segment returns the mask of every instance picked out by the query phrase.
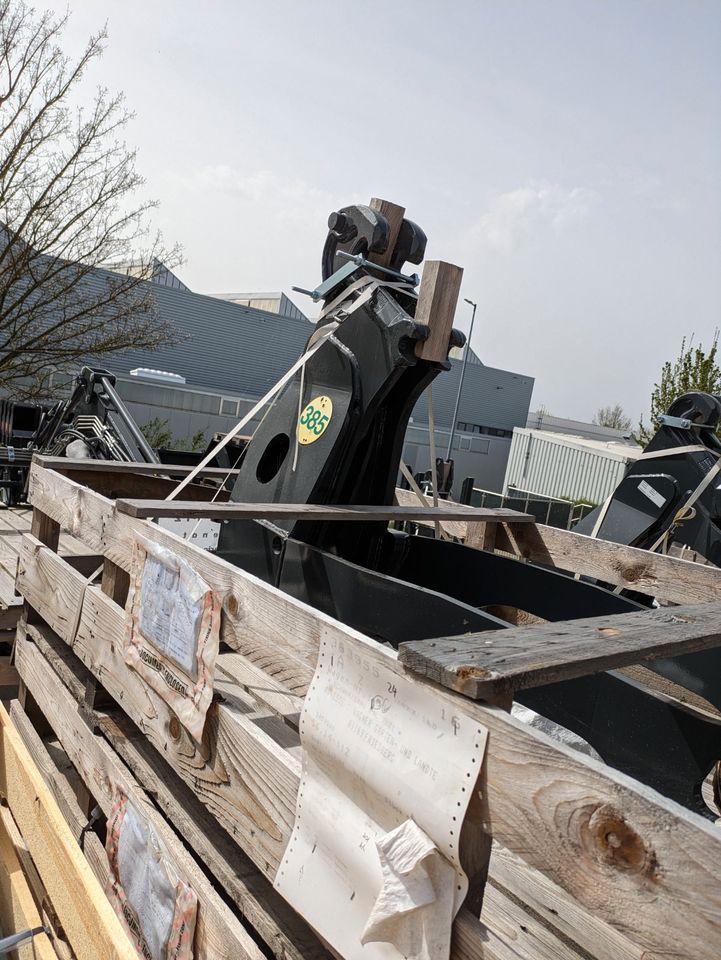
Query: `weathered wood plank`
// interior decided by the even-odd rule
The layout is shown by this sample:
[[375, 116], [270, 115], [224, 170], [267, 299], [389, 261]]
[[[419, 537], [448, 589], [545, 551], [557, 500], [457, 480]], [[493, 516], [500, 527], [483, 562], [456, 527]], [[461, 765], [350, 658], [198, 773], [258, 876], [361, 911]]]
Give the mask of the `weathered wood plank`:
[[[49, 745], [43, 742], [19, 702], [15, 700], [10, 705], [10, 717], [39, 772], [58, 805], [74, 837], [79, 841], [82, 829], [86, 826], [88, 817], [80, 807], [74, 792], [56, 761], [52, 759]], [[109, 878], [109, 867], [105, 849], [99, 837], [90, 829], [83, 836], [83, 853], [102, 886]], [[65, 762], [69, 762], [63, 751]]]
[[[185, 476], [194, 471], [195, 467], [189, 465], [133, 463], [99, 460], [63, 458], [36, 454], [33, 459], [34, 464], [62, 473], [80, 470], [88, 472], [130, 474], [153, 476]], [[240, 470], [217, 467], [206, 467], [197, 474], [201, 477], [213, 477], [220, 478], [237, 475]]]
[[136, 954], [96, 879], [78, 847], [57, 805], [42, 779], [4, 708], [0, 705], [0, 735], [2, 742], [2, 753], [0, 757], [0, 793], [5, 797], [30, 851], [42, 880], [70, 942], [79, 960], [136, 960]]
[[473, 699], [493, 699], [499, 694], [613, 669], [654, 659], [710, 649], [721, 645], [721, 603], [688, 605], [553, 623], [537, 624], [452, 637], [409, 642], [399, 645], [399, 660], [411, 670]]
[[446, 362], [448, 355], [450, 340], [463, 273], [463, 268], [443, 261], [431, 261], [427, 260], [424, 265], [415, 315], [415, 322], [429, 325], [430, 333], [428, 339], [416, 345], [416, 355], [421, 359], [437, 362]]
[[[710, 824], [620, 773], [551, 741], [503, 712], [467, 701], [463, 707], [490, 730], [483, 787], [484, 823], [495, 838], [645, 949], [678, 958], [689, 956], [714, 960], [721, 944], [721, 893], [719, 860], [721, 838]], [[297, 760], [267, 738], [234, 705], [214, 704], [211, 710], [207, 745], [201, 753], [180, 736], [166, 707], [148, 690], [132, 693], [132, 672], [125, 667], [117, 641], [122, 632], [122, 611], [96, 588], [89, 588], [75, 651], [102, 680], [123, 708], [164, 751], [174, 767], [271, 878], [292, 822], [299, 770]], [[279, 646], [279, 638], [302, 634], [302, 643], [310, 651], [326, 635], [341, 635], [390, 668], [405, 673], [391, 651], [239, 571], [168, 534], [165, 542], [196, 563], [210, 583], [231, 591], [245, 614], [263, 607], [258, 635], [247, 618], [243, 627], [268, 654]], [[96, 495], [86, 491], [63, 502], [71, 512], [79, 507], [87, 521]], [[103, 532], [109, 551], [119, 552], [120, 532], [106, 516]], [[457, 709], [457, 696], [430, 685], [427, 690]], [[46, 567], [52, 583], [78, 575]], [[61, 559], [40, 547], [44, 564], [62, 564]], [[45, 606], [59, 602], [41, 589]], [[666, 922], [670, 914], [678, 918], [670, 931]], [[143, 524], [117, 515], [116, 520]], [[620, 830], [624, 842], [616, 848]], [[84, 535], [97, 538], [97, 529]], [[153, 527], [140, 527], [155, 535]]]
[[177, 517], [182, 518], [205, 518], [210, 520], [243, 519], [266, 519], [270, 520], [297, 519], [309, 519], [321, 521], [415, 521], [441, 517], [451, 519], [472, 517], [480, 522], [491, 521], [512, 521], [516, 523], [535, 523], [533, 516], [501, 508], [472, 508], [461, 504], [440, 510], [433, 507], [409, 506], [328, 505], [272, 503], [201, 503], [193, 501], [174, 501], [139, 499], [118, 499], [116, 505], [118, 512], [137, 518]]
[[[594, 960], [652, 960], [653, 955], [633, 943], [595, 915], [582, 907], [563, 890], [551, 882], [539, 872], [528, 867], [523, 860], [494, 842], [489, 870], [491, 884], [508, 891], [547, 923], [572, 940]], [[484, 916], [487, 905], [487, 900], [484, 904]]]
[[94, 734], [78, 711], [78, 704], [35, 645], [19, 635], [16, 647], [16, 661], [18, 670], [72, 762], [107, 816], [115, 800], [115, 787], [122, 785], [132, 804], [151, 824], [163, 842], [178, 874], [192, 887], [198, 897], [198, 912], [193, 955], [208, 960], [246, 958], [250, 960], [262, 960], [263, 954], [238, 920], [220, 898], [194, 860], [189, 855], [166, 821], [157, 811], [145, 793], [137, 784], [132, 774], [103, 739]]

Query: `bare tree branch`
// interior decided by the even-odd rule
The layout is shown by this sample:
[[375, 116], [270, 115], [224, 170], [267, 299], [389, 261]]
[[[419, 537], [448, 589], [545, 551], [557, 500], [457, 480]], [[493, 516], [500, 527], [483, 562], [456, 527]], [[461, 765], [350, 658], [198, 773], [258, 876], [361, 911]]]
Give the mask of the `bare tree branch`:
[[[122, 138], [131, 115], [125, 108], [123, 97], [100, 87], [90, 99], [82, 81], [89, 66], [102, 54], [107, 37], [105, 29], [90, 37], [78, 59], [69, 58], [62, 52], [62, 36], [68, 18], [36, 13], [23, 0], [0, 0], [0, 389], [36, 393], [53, 369], [68, 367], [91, 356], [98, 357], [135, 347], [154, 349], [175, 339], [173, 330], [160, 319], [150, 282], [158, 260], [171, 268], [179, 261], [179, 249], [166, 250], [159, 235], [151, 235], [147, 220], [156, 203], [136, 199], [144, 182], [135, 167], [135, 152], [128, 149]], [[103, 268], [116, 263], [119, 273]]]

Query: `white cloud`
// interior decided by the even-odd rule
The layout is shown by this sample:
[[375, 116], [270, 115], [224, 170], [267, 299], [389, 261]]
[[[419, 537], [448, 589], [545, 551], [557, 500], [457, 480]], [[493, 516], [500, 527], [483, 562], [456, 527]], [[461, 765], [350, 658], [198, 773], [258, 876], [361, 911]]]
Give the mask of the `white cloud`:
[[596, 193], [589, 189], [580, 187], [566, 188], [557, 184], [541, 183], [532, 183], [494, 197], [487, 212], [483, 214], [472, 229], [473, 237], [496, 252], [506, 255], [514, 251], [525, 238], [549, 230], [559, 233], [587, 217], [597, 199]]

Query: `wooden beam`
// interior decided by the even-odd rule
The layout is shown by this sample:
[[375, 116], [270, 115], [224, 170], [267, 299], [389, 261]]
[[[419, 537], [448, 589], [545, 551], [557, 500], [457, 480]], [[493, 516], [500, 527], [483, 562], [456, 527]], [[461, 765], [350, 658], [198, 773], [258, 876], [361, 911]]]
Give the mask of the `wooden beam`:
[[389, 266], [393, 258], [393, 254], [405, 214], [405, 208], [389, 201], [377, 198], [372, 198], [369, 205], [374, 210], [382, 215], [389, 223], [389, 237], [386, 251], [382, 254], [369, 254], [369, 260], [382, 266]]
[[431, 329], [428, 339], [416, 345], [416, 355], [423, 360], [443, 363], [447, 361], [450, 344], [450, 339], [463, 273], [463, 268], [441, 261], [426, 261], [421, 282], [415, 316], [416, 322], [425, 324]]
[[[531, 524], [499, 523], [496, 532], [495, 548], [528, 561], [598, 579], [605, 583], [646, 594], [668, 602], [677, 603], [713, 602], [721, 596], [721, 568], [597, 539], [566, 530], [535, 523]], [[463, 521], [453, 521], [453, 535], [464, 539], [467, 532]], [[397, 489], [396, 496], [400, 504], [412, 502], [410, 492]], [[439, 502], [439, 509], [451, 508], [449, 502]]]
[[[146, 475], [155, 476], [185, 476], [196, 469], [191, 465], [134, 463], [88, 459], [75, 459], [34, 454], [33, 462], [42, 467], [62, 473], [74, 471]], [[197, 474], [201, 477], [218, 477], [235, 476], [239, 473], [239, 469], [231, 469], [220, 467], [206, 467]]]
[[47, 788], [13, 725], [4, 707], [0, 704], [0, 738], [2, 746], [0, 761], [0, 792], [5, 798], [28, 846], [39, 873], [78, 960], [137, 960], [136, 954], [109, 902], [82, 854], [51, 794]]
[[697, 652], [721, 646], [721, 603], [682, 606], [483, 632], [461, 636], [408, 642], [400, 645], [398, 659], [412, 671], [474, 699], [494, 699], [499, 694], [560, 681], [660, 658]]
[[433, 507], [384, 505], [373, 506], [270, 503], [203, 503], [175, 500], [119, 499], [116, 503], [118, 512], [137, 518], [179, 517], [184, 518], [204, 518], [212, 520], [241, 519], [258, 519], [281, 520], [307, 519], [321, 522], [330, 521], [413, 521], [437, 518], [462, 519], [472, 518], [478, 521], [512, 521], [516, 523], [535, 523], [535, 518], [531, 515], [501, 508], [474, 508], [456, 504], [452, 509], [439, 510]]

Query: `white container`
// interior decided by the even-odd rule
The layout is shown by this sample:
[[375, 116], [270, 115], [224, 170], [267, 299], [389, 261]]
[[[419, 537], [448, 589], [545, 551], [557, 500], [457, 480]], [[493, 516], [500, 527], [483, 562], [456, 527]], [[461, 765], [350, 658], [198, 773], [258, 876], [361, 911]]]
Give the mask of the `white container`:
[[629, 465], [641, 456], [642, 448], [636, 445], [612, 441], [605, 442], [576, 436], [526, 428], [514, 428], [503, 491], [507, 495], [510, 487], [550, 497], [558, 497], [597, 504], [603, 502], [623, 478]]

